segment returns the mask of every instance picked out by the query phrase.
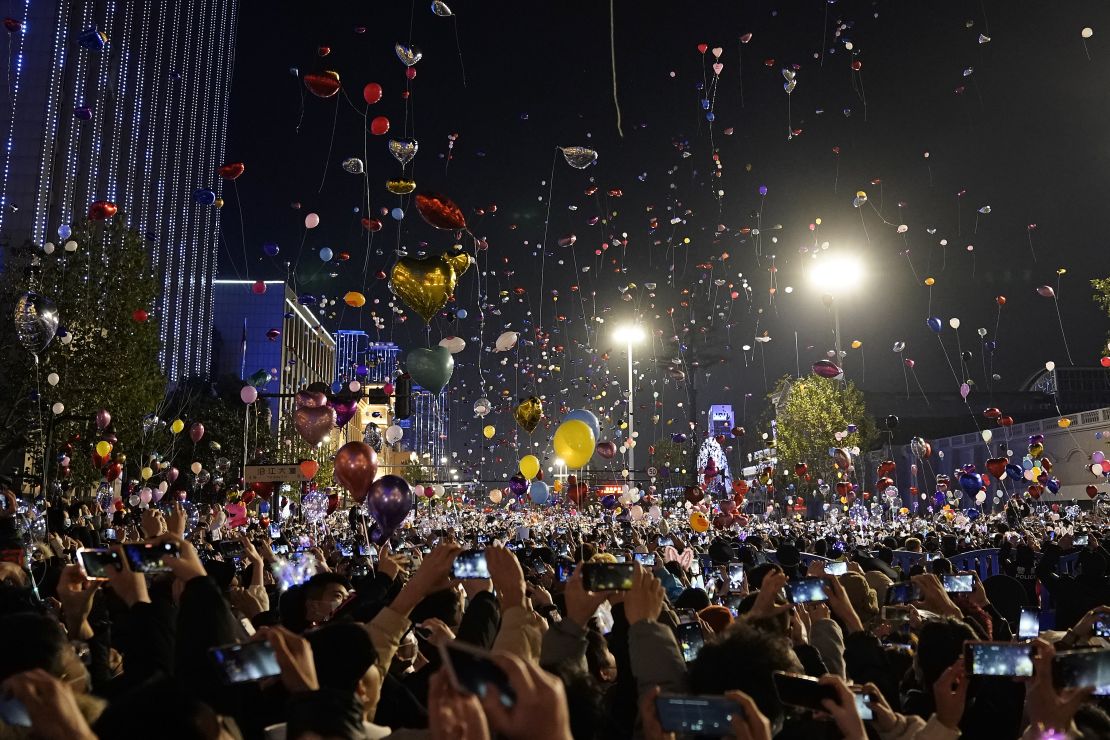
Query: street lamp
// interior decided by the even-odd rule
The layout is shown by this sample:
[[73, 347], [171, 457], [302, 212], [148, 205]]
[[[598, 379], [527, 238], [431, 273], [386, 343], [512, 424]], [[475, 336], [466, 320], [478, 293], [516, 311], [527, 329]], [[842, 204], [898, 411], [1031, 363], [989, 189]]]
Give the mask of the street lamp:
[[627, 348], [628, 383], [627, 406], [628, 430], [626, 446], [628, 451], [628, 468], [630, 475], [634, 475], [634, 408], [633, 389], [634, 385], [633, 362], [633, 344], [640, 343], [646, 339], [646, 333], [641, 325], [631, 324], [622, 326], [616, 328], [613, 336], [616, 341], [625, 343]]
[[816, 259], [808, 274], [810, 284], [822, 291], [822, 302], [832, 310], [834, 321], [834, 337], [836, 362], [839, 367], [842, 360], [841, 340], [838, 305], [836, 301], [837, 296], [849, 295], [857, 289], [863, 281], [865, 271], [862, 262], [854, 255], [833, 254]]

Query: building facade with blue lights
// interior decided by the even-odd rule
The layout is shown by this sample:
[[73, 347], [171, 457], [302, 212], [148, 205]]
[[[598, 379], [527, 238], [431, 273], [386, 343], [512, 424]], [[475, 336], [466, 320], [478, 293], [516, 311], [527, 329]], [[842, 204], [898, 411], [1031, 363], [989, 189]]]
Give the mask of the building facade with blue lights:
[[8, 88], [0, 94], [0, 238], [9, 243], [64, 241], [68, 225], [87, 214], [91, 202], [112, 201], [133, 228], [144, 234], [151, 244], [153, 269], [161, 278], [161, 365], [170, 382], [209, 373], [213, 319], [213, 279], [216, 273], [221, 211], [211, 205], [201, 205], [194, 196], [198, 190], [210, 190], [222, 198], [224, 184], [216, 172], [223, 162], [237, 27], [238, 0], [12, 0], [5, 9], [18, 28], [10, 34]]

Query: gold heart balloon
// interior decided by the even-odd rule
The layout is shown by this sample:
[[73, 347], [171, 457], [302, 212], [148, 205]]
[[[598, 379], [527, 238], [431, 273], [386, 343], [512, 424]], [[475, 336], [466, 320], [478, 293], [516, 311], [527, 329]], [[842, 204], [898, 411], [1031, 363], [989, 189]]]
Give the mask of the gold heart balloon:
[[389, 285], [391, 291], [428, 323], [434, 315], [444, 307], [455, 290], [457, 275], [454, 267], [446, 254], [422, 259], [407, 256], [400, 258], [391, 270]]
[[451, 263], [455, 270], [456, 277], [461, 277], [470, 267], [474, 261], [473, 257], [469, 253], [463, 252], [450, 255], [445, 255], [446, 259]]
[[404, 179], [387, 180], [386, 188], [390, 193], [398, 195], [408, 194], [414, 191], [416, 187], [416, 183], [412, 180]]
[[542, 407], [542, 403], [539, 398], [532, 396], [520, 403], [514, 411], [514, 416], [520, 427], [530, 434], [535, 430], [543, 415]]

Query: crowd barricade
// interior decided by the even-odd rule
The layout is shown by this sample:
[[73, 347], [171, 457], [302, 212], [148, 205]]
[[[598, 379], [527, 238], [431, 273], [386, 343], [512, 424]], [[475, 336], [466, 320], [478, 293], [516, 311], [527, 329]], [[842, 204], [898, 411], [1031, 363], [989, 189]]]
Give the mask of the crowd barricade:
[[957, 572], [964, 571], [972, 571], [977, 572], [980, 580], [984, 581], [991, 576], [1001, 574], [998, 549], [991, 548], [964, 552], [959, 553], [949, 559]]

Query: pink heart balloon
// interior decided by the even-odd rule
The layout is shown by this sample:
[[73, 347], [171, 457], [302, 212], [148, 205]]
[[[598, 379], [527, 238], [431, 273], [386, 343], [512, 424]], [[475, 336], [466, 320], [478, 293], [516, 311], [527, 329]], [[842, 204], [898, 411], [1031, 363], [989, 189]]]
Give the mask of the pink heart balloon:
[[327, 407], [302, 407], [296, 409], [293, 414], [294, 428], [308, 444], [315, 445], [325, 439], [336, 425], [337, 419], [335, 410]]
[[303, 390], [297, 392], [295, 398], [295, 405], [299, 408], [317, 408], [327, 406], [327, 399], [325, 394], [320, 392], [312, 392]]
[[723, 63], [718, 62], [711, 65], [715, 75], [719, 75], [723, 69], [724, 66]]

